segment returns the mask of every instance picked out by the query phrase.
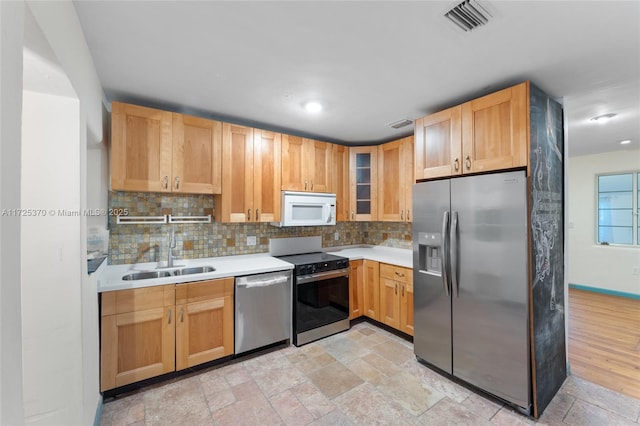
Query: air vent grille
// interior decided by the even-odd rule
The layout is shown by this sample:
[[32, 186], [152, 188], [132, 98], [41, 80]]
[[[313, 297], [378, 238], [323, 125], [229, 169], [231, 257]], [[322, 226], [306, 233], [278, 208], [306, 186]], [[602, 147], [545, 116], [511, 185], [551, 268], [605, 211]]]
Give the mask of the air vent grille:
[[389, 124], [389, 126], [395, 129], [398, 129], [409, 125], [412, 124], [412, 121], [408, 119], [403, 119]]
[[444, 16], [466, 32], [487, 24], [492, 15], [487, 10], [478, 0], [465, 0], [444, 14]]

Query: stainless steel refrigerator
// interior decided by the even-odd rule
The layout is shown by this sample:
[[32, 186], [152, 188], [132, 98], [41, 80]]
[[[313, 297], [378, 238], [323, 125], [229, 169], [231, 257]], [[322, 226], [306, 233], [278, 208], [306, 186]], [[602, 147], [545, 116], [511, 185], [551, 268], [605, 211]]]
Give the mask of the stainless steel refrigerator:
[[531, 401], [528, 290], [527, 183], [524, 170], [416, 183], [413, 188], [414, 313], [415, 317], [414, 350], [418, 358], [487, 392], [521, 407], [530, 414]]

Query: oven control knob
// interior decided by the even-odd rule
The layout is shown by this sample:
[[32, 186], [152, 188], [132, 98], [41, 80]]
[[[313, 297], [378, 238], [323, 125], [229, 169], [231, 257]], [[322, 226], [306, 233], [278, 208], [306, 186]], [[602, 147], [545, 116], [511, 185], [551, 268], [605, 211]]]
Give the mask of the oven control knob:
[[300, 266], [299, 265], [298, 272], [301, 276], [302, 275], [306, 274], [306, 269], [308, 268], [304, 265]]
[[318, 269], [316, 264], [312, 264], [314, 265], [309, 266], [309, 271], [312, 273], [316, 273]]

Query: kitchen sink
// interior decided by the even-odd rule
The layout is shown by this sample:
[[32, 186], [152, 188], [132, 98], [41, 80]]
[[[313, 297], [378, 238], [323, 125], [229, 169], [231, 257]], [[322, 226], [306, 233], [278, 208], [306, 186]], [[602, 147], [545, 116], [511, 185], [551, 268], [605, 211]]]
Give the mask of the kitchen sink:
[[122, 277], [123, 280], [136, 280], [149, 279], [167, 277], [173, 275], [171, 271], [150, 271], [146, 272], [140, 272], [128, 274]]
[[179, 269], [172, 270], [154, 271], [147, 271], [132, 273], [123, 276], [122, 279], [127, 281], [132, 280], [139, 280], [159, 278], [174, 276], [189, 275], [205, 273], [211, 272], [215, 271], [215, 268], [210, 266], [200, 266], [196, 267], [187, 267]]
[[180, 269], [178, 274], [176, 275], [188, 275], [193, 274], [206, 273], [215, 271], [215, 268], [210, 266], [201, 266], [199, 267], [189, 267]]

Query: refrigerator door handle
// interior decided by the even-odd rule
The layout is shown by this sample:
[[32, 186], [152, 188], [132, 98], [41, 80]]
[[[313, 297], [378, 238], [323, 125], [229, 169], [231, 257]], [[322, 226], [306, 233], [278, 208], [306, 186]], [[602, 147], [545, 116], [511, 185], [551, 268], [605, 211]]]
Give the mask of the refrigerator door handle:
[[457, 299], [459, 296], [458, 265], [458, 212], [454, 211], [452, 214], [452, 222], [450, 230], [450, 251], [451, 273], [451, 285], [453, 294]]
[[444, 291], [447, 296], [450, 296], [449, 285], [449, 261], [448, 257], [449, 253], [449, 211], [445, 211], [443, 216], [442, 227], [442, 233], [441, 262], [442, 275], [443, 285]]

